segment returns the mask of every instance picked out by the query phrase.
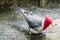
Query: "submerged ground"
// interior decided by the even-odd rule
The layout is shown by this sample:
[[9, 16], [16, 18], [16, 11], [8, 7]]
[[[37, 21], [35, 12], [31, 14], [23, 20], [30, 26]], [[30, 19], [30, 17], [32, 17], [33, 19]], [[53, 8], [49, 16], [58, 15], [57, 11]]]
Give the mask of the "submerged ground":
[[[26, 22], [25, 21], [24, 19], [22, 19], [21, 15], [18, 15], [16, 12], [13, 12], [11, 11], [11, 12], [8, 12], [8, 14], [6, 14], [5, 13], [3, 14], [1, 13], [1, 15], [0, 15], [0, 40], [33, 40], [33, 38], [36, 40], [38, 40], [38, 38], [41, 38], [40, 40], [43, 40], [44, 38], [42, 38], [42, 36], [41, 37], [39, 35], [38, 38], [36, 37], [37, 39], [34, 38], [35, 37], [31, 38], [31, 35], [29, 35], [24, 32], [20, 31], [20, 29], [15, 25], [12, 26], [12, 23], [18, 24], [21, 23], [22, 25], [27, 26]], [[56, 8], [56, 9], [46, 9], [44, 10], [44, 9], [39, 9], [39, 8], [28, 8], [29, 11], [32, 11], [33, 13], [36, 13], [37, 15], [47, 14], [53, 21], [60, 18], [60, 8]], [[44, 32], [45, 34], [47, 34], [47, 37], [49, 40], [53, 40], [54, 39], [54, 40], [59, 40], [60, 36], [59, 37], [57, 37], [57, 39], [51, 37], [52, 35], [51, 34], [56, 35], [57, 36], [57, 34], [56, 33], [52, 32], [52, 30], [49, 29]], [[58, 28], [55, 28], [55, 30], [57, 30], [58, 32], [60, 32]], [[49, 35], [48, 33], [50, 33]], [[54, 33], [54, 34], [53, 34]], [[59, 34], [60, 35], [60, 34]], [[35, 36], [36, 36], [36, 35]], [[54, 36], [53, 37], [54, 37]]]

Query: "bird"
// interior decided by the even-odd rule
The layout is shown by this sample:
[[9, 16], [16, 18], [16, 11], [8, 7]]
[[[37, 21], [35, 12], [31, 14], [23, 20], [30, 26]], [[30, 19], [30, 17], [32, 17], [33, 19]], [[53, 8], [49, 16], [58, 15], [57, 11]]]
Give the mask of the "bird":
[[22, 15], [26, 21], [29, 26], [29, 28], [33, 28], [32, 29], [37, 31], [40, 32], [41, 32], [49, 27], [50, 23], [51, 25], [53, 21], [51, 20], [49, 16], [45, 15], [44, 17], [42, 16], [40, 16], [34, 13], [27, 11], [20, 7], [16, 6], [11, 6], [10, 8], [16, 11], [17, 13], [18, 11], [18, 14]]

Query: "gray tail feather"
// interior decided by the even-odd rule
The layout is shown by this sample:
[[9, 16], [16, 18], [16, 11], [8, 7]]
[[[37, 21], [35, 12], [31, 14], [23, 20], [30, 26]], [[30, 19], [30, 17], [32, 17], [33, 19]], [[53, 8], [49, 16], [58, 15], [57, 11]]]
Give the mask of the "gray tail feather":
[[16, 6], [11, 6], [10, 8], [15, 11], [19, 12], [17, 13], [23, 16], [21, 10], [22, 8], [15, 5]]
[[16, 11], [20, 11], [22, 9], [20, 7], [16, 6], [11, 6], [10, 8]]

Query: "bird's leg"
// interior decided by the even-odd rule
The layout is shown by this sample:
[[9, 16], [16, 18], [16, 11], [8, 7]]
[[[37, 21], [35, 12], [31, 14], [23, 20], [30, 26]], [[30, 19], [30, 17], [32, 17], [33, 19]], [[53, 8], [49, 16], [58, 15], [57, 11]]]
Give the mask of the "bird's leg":
[[29, 28], [29, 34], [31, 34], [30, 27]]
[[42, 28], [38, 27], [33, 29], [37, 31], [40, 33], [42, 33], [43, 29], [42, 31]]

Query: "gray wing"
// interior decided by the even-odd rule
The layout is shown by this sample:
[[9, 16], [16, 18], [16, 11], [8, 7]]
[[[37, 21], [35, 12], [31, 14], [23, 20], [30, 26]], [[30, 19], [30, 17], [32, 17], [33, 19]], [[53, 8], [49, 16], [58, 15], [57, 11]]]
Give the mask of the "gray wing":
[[35, 14], [32, 15], [28, 14], [26, 18], [25, 18], [28, 24], [31, 28], [35, 28], [36, 27], [42, 26], [42, 23], [43, 17], [41, 17]]

